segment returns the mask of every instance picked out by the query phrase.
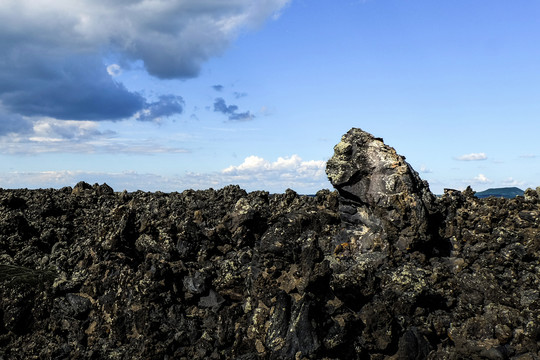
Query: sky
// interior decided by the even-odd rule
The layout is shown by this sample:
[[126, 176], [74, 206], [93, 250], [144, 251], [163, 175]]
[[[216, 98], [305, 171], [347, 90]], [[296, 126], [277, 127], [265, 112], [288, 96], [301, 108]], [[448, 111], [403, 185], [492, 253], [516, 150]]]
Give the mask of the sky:
[[60, 188], [81, 182], [109, 184], [116, 191], [175, 191], [215, 188], [236, 184], [247, 190], [282, 192], [289, 188], [306, 195], [331, 186], [325, 174], [325, 163], [333, 154], [333, 148], [350, 128], [357, 127], [378, 136], [404, 156], [437, 195], [445, 188], [462, 189], [469, 185], [476, 191], [497, 187], [540, 187], [540, 2], [529, 0], [463, 0], [445, 1], [419, 0], [141, 0], [0, 0], [0, 188]]

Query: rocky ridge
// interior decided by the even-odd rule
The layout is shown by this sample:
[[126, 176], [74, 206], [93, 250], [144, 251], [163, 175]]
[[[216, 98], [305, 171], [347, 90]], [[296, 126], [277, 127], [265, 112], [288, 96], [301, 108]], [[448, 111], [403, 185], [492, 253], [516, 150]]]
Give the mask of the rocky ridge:
[[523, 197], [477, 199], [470, 188], [462, 192], [448, 189], [439, 199], [432, 195], [427, 184], [393, 148], [360, 129], [351, 129], [341, 140], [327, 166], [328, 177], [337, 191], [320, 190], [315, 197], [301, 196], [290, 190], [283, 194], [245, 191], [234, 185], [222, 189], [176, 193], [115, 192], [109, 186], [82, 184], [57, 190], [0, 190], [0, 359], [448, 359], [540, 359], [540, 191], [527, 190]]

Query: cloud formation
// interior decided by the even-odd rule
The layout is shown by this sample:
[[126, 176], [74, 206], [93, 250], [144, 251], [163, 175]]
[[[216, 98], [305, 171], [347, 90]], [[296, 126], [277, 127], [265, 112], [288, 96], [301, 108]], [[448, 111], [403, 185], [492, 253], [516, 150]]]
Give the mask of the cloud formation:
[[59, 120], [48, 118], [42, 118], [28, 124], [24, 131], [18, 130], [0, 137], [0, 154], [32, 154], [55, 153], [84, 153], [93, 154], [98, 153], [117, 154], [121, 153], [140, 154], [183, 153], [189, 153], [187, 149], [181, 147], [164, 145], [159, 139], [143, 139], [123, 138], [114, 131], [100, 129], [101, 123], [92, 121]]
[[[237, 0], [233, 1], [167, 0], [154, 1], [138, 0], [107, 1], [103, 0], [54, 1], [30, 0], [7, 0], [0, 2], [0, 41], [2, 48], [0, 55], [0, 105], [13, 116], [0, 116], [0, 134], [19, 130], [17, 116], [36, 117], [48, 117], [65, 120], [117, 120], [130, 117], [143, 110], [149, 110], [151, 115], [159, 111], [152, 103], [148, 109], [146, 100], [142, 95], [128, 90], [114, 78], [136, 61], [141, 61], [149, 75], [164, 79], [196, 77], [206, 60], [223, 52], [243, 29], [257, 27], [280, 12], [291, 0]], [[114, 59], [114, 64], [105, 64], [103, 58]]]
[[91, 183], [107, 183], [117, 191], [127, 190], [162, 191], [169, 192], [190, 189], [206, 189], [211, 188], [218, 189], [230, 184], [237, 184], [248, 191], [259, 190], [281, 193], [290, 188], [302, 194], [312, 194], [321, 189], [331, 187], [324, 172], [326, 162], [317, 160], [305, 161], [296, 155], [290, 157], [280, 158], [272, 162], [256, 156], [251, 156], [245, 159], [243, 163], [237, 166], [231, 166], [219, 172], [203, 173], [190, 173], [180, 176], [168, 176], [132, 171], [121, 171], [114, 173], [105, 172], [73, 171], [13, 172], [9, 173], [0, 173], [0, 187], [26, 187], [30, 188], [43, 187], [50, 187], [59, 188], [65, 186], [74, 186], [77, 182], [82, 180]]
[[87, 140], [92, 140], [97, 138], [113, 136], [116, 134], [110, 131], [106, 132], [101, 132], [98, 128], [98, 124], [91, 121], [60, 121], [52, 119], [44, 119], [35, 122], [33, 125], [33, 134], [29, 138], [30, 141], [37, 142], [60, 142], [66, 140], [72, 141]]
[[0, 105], [0, 136], [8, 135], [18, 133], [29, 133], [32, 129], [32, 122], [18, 114], [14, 114], [6, 111]]
[[0, 40], [7, 45], [5, 55], [15, 56], [22, 50], [30, 51], [51, 49], [54, 54], [68, 53], [72, 54], [95, 53], [104, 49], [118, 56], [123, 60], [142, 60], [150, 75], [162, 78], [188, 78], [198, 75], [202, 63], [211, 57], [221, 53], [238, 34], [241, 29], [258, 27], [269, 18], [277, 15], [291, 0], [238, 0], [232, 1], [210, 0], [163, 0], [159, 1], [127, 0], [113, 2], [102, 0], [81, 0], [77, 1], [59, 0], [52, 2], [29, 0], [7, 1], [0, 3]]
[[293, 155], [289, 157], [280, 157], [275, 161], [269, 161], [257, 156], [248, 156], [241, 165], [226, 167], [220, 174], [227, 179], [228, 183], [239, 184], [248, 188], [255, 189], [274, 189], [278, 187], [282, 189], [291, 188], [307, 188], [320, 189], [324, 187], [328, 187], [328, 183], [325, 172], [326, 162], [321, 160], [316, 160], [304, 161], [297, 155]]
[[456, 160], [463, 161], [477, 161], [486, 160], [487, 158], [486, 154], [484, 153], [469, 153], [471, 154], [466, 154], [455, 158]]
[[145, 100], [141, 95], [129, 91], [121, 84], [114, 81], [100, 59], [95, 56], [74, 56], [66, 58], [58, 59], [56, 54], [35, 54], [29, 51], [25, 54], [21, 54], [22, 50], [18, 49], [17, 55], [10, 59], [5, 59], [7, 55], [0, 55], [0, 63], [4, 63], [0, 70], [0, 99], [5, 109], [12, 113], [27, 116], [43, 116], [66, 120], [115, 120], [129, 117], [144, 107]]
[[181, 114], [183, 110], [185, 104], [181, 96], [169, 95], [161, 95], [158, 101], [147, 104], [145, 104], [144, 109], [139, 112], [136, 116], [137, 120], [144, 121], [158, 121], [165, 117], [169, 117], [176, 114]]
[[253, 120], [255, 117], [250, 111], [238, 113], [238, 106], [234, 105], [227, 105], [223, 98], [216, 98], [214, 102], [214, 112], [219, 112], [227, 115], [229, 120], [234, 121], [246, 121]]
[[493, 182], [485, 176], [486, 175], [480, 174], [473, 178], [471, 182], [474, 184], [488, 184]]

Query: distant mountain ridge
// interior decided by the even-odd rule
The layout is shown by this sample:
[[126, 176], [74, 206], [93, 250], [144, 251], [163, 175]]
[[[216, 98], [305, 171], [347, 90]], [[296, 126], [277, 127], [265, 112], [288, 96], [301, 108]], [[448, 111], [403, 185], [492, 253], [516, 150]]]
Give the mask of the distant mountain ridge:
[[524, 196], [524, 191], [516, 187], [505, 187], [501, 188], [490, 188], [484, 191], [474, 193], [477, 198], [486, 198], [491, 196], [498, 197], [509, 198], [513, 198], [517, 196]]

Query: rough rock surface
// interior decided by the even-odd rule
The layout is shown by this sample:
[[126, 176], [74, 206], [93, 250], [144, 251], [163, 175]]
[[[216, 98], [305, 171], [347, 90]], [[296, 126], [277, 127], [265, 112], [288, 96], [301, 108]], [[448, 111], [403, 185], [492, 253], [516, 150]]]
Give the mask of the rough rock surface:
[[448, 190], [437, 199], [403, 158], [379, 139], [353, 128], [337, 146], [326, 171], [338, 192], [319, 191], [315, 197], [301, 196], [289, 190], [284, 194], [248, 193], [236, 186], [213, 190], [174, 193], [114, 192], [109, 186], [82, 184], [57, 190], [0, 190], [0, 359], [464, 359], [540, 359], [540, 190], [527, 190], [524, 197], [477, 199], [470, 188], [463, 192]]
[[429, 190], [428, 184], [421, 180], [419, 176], [405, 160], [403, 156], [398, 155], [394, 149], [384, 144], [383, 140], [354, 127], [343, 136], [341, 142], [336, 145], [334, 156], [327, 162], [327, 173], [330, 181], [340, 194], [340, 213], [345, 224], [350, 225], [343, 237], [356, 240], [351, 244], [354, 254], [378, 252], [388, 253], [408, 251], [420, 247], [425, 247], [432, 239], [433, 216], [435, 199]]

